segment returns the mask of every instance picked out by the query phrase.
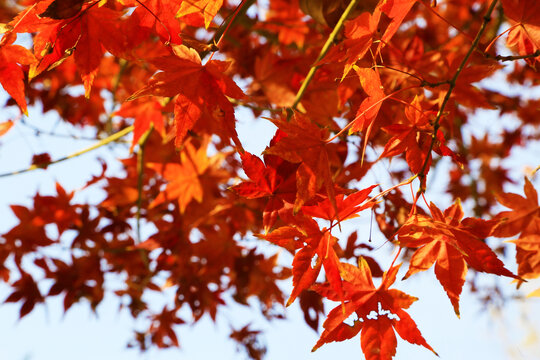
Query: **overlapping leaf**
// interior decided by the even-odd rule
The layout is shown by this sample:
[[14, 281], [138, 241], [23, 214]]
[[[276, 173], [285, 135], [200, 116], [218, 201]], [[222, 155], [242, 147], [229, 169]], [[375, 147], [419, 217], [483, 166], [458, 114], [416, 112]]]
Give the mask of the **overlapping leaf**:
[[243, 168], [250, 180], [241, 183], [232, 187], [235, 192], [241, 196], [250, 199], [265, 197], [269, 199], [263, 213], [263, 223], [265, 231], [269, 231], [276, 221], [278, 211], [283, 208], [284, 202], [293, 203], [296, 195], [296, 180], [295, 173], [298, 166], [273, 155], [265, 155], [266, 165], [257, 157], [245, 151], [241, 156]]
[[292, 163], [299, 163], [296, 178], [297, 193], [294, 205], [294, 211], [298, 212], [305, 202], [313, 198], [319, 189], [324, 186], [328, 198], [334, 209], [337, 209], [335, 197], [335, 187], [330, 165], [336, 155], [332, 148], [333, 145], [326, 142], [328, 135], [328, 131], [318, 127], [307, 118], [301, 115], [296, 115], [290, 122], [279, 120], [271, 120], [275, 125], [287, 135], [264, 151], [265, 154], [276, 155]]
[[30, 67], [29, 77], [33, 78], [44, 71], [56, 67], [73, 53], [75, 61], [84, 83], [86, 96], [89, 97], [92, 84], [103, 56], [106, 51], [116, 54], [122, 53], [125, 49], [125, 37], [126, 31], [122, 27], [121, 12], [106, 7], [93, 4], [84, 4], [80, 13], [76, 16], [65, 19], [53, 19], [41, 16], [51, 2], [43, 1], [32, 7], [12, 21], [13, 31], [18, 32], [37, 32], [34, 41], [34, 53], [39, 60]]
[[538, 195], [536, 190], [529, 179], [525, 178], [524, 191], [525, 197], [512, 193], [507, 193], [497, 194], [497, 200], [503, 205], [513, 210], [500, 212], [496, 218], [501, 221], [494, 230], [493, 235], [501, 237], [508, 237], [520, 234], [519, 238], [512, 241], [517, 246], [516, 259], [518, 266], [518, 275], [525, 278], [535, 278], [540, 276], [540, 207], [538, 201]]
[[[340, 263], [340, 270], [343, 281], [344, 303], [330, 311], [323, 325], [324, 330], [312, 351], [316, 350], [326, 343], [350, 339], [361, 332], [361, 347], [367, 360], [388, 360], [393, 358], [396, 352], [397, 343], [395, 332], [403, 339], [413, 344], [420, 345], [436, 353], [425, 340], [418, 329], [416, 324], [404, 310], [410, 307], [417, 299], [398, 290], [389, 288], [395, 281], [400, 266], [393, 267], [384, 274], [382, 282], [378, 289], [374, 286], [370, 269], [366, 261], [361, 258], [358, 267], [345, 263]], [[318, 286], [314, 289], [325, 297], [335, 301], [341, 301], [340, 297], [329, 286]], [[354, 312], [357, 318], [352, 326], [345, 322]]]
[[230, 64], [222, 61], [212, 60], [202, 66], [199, 54], [194, 50], [182, 45], [172, 45], [173, 54], [150, 60], [160, 71], [150, 79], [147, 85], [132, 95], [129, 100], [135, 99], [144, 96], [152, 95], [166, 97], [176, 97], [175, 108], [176, 144], [180, 146], [189, 130], [193, 129], [199, 120], [203, 120], [201, 127], [206, 128], [208, 133], [216, 133], [225, 138], [231, 138], [237, 147], [241, 148], [235, 128], [234, 108], [226, 96], [241, 99], [244, 95], [241, 89], [224, 73]]
[[520, 55], [529, 55], [540, 49], [540, 3], [535, 0], [503, 0], [502, 2], [504, 13], [514, 24], [508, 35], [507, 45], [512, 48], [516, 46]]
[[493, 220], [489, 221], [475, 218], [463, 218], [464, 214], [459, 200], [442, 213], [433, 203], [430, 205], [431, 217], [417, 214], [410, 217], [397, 233], [400, 246], [405, 247], [418, 248], [412, 256], [406, 278], [418, 272], [427, 270], [435, 263], [435, 275], [445, 290], [454, 308], [455, 313], [459, 316], [459, 297], [461, 293], [467, 271], [467, 265], [478, 271], [516, 278], [518, 277], [504, 267], [503, 263], [484, 241], [491, 233], [497, 221]]

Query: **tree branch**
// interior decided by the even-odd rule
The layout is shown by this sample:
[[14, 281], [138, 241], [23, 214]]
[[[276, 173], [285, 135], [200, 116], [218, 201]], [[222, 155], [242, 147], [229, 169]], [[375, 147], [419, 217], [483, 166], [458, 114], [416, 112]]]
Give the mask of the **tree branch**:
[[485, 54], [486, 58], [489, 58], [504, 62], [507, 61], [513, 61], [523, 59], [534, 58], [540, 56], [540, 49], [534, 52], [534, 53], [526, 55], [509, 56], [505, 56], [499, 55], [493, 56], [489, 54]]
[[133, 131], [134, 127], [133, 125], [121, 130], [113, 134], [106, 138], [91, 146], [56, 160], [48, 162], [38, 164], [34, 164], [29, 167], [28, 168], [12, 172], [0, 174], [0, 178], [20, 174], [38, 169], [41, 169], [49, 166], [55, 164], [62, 162], [66, 160], [74, 158], [99, 148], [108, 144], [114, 142]]
[[498, 1], [499, 0], [493, 0], [490, 5], [485, 15], [484, 15], [482, 24], [471, 46], [456, 71], [453, 77], [449, 82], [450, 86], [444, 98], [434, 123], [432, 138], [426, 158], [418, 175], [420, 182], [420, 187], [418, 191], [421, 193], [425, 192], [425, 187], [426, 169], [431, 157], [432, 151], [437, 138], [437, 133], [440, 126], [440, 122], [446, 106], [456, 85], [458, 77], [464, 69], [470, 57], [477, 47], [486, 28], [491, 19], [491, 15]]

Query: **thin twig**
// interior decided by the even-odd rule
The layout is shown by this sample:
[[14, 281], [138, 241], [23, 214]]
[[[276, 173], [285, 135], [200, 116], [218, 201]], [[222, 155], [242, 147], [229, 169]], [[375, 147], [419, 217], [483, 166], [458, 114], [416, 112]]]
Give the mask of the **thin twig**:
[[475, 50], [491, 18], [491, 15], [496, 5], [498, 0], [493, 0], [484, 16], [482, 24], [470, 48], [463, 59], [449, 83], [449, 88], [444, 98], [433, 125], [433, 129], [432, 138], [426, 158], [418, 175], [420, 182], [419, 192], [425, 192], [425, 185], [426, 169], [431, 157], [432, 151], [437, 138], [437, 133], [440, 126], [440, 122], [446, 106], [456, 85], [459, 76], [465, 67], [471, 55]]
[[495, 60], [504, 62], [505, 61], [513, 61], [517, 60], [524, 59], [532, 58], [540, 56], [540, 49], [539, 49], [534, 52], [534, 53], [526, 55], [509, 56], [505, 56], [499, 55], [493, 56], [487, 53], [484, 55], [488, 58], [495, 59]]
[[[209, 45], [216, 44], [220, 43], [223, 38], [225, 37], [225, 33], [228, 29], [240, 16], [245, 14], [250, 7], [254, 4], [256, 0], [243, 0], [241, 4], [240, 3], [234, 13], [225, 19], [223, 23], [219, 27], [212, 38], [208, 43]], [[202, 60], [210, 51], [206, 50], [200, 54]]]
[[108, 144], [114, 142], [133, 131], [134, 127], [133, 125], [121, 130], [113, 134], [106, 138], [91, 146], [56, 160], [32, 165], [28, 168], [12, 172], [0, 174], [0, 178], [20, 174], [38, 169], [46, 168], [47, 167], [79, 156], [99, 148]]
[[306, 77], [297, 93], [292, 105], [289, 109], [289, 119], [293, 113], [296, 109], [300, 102], [309, 84], [310, 83], [319, 67], [319, 63], [329, 50], [338, 34], [341, 30], [343, 26], [345, 21], [348, 17], [350, 13], [355, 7], [358, 1], [359, 0], [351, 0], [348, 6], [343, 13], [340, 18], [326, 42], [320, 52], [317, 58], [311, 67]]
[[[77, 140], [92, 141], [100, 141], [103, 139], [99, 137], [91, 137], [81, 136], [69, 134], [62, 134], [51, 131], [44, 130], [24, 120], [24, 118], [21, 118], [20, 121], [23, 125], [31, 130], [38, 136], [42, 135], [47, 136]], [[115, 142], [125, 142], [119, 139]]]

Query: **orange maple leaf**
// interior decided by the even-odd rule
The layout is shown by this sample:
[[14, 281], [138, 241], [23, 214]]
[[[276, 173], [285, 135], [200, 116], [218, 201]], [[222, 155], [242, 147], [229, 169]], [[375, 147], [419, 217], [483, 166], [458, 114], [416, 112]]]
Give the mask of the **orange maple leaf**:
[[540, 3], [536, 0], [503, 0], [502, 3], [505, 15], [514, 23], [509, 33], [507, 40], [507, 47], [517, 47], [518, 51], [520, 55], [529, 55], [540, 49]]
[[309, 289], [315, 283], [320, 272], [323, 267], [329, 284], [337, 294], [341, 294], [341, 278], [339, 274], [339, 259], [335, 251], [334, 246], [337, 242], [337, 238], [333, 237], [328, 229], [321, 230], [315, 220], [310, 217], [301, 214], [293, 217], [289, 215], [287, 221], [293, 225], [281, 227], [268, 234], [262, 235], [257, 235], [257, 237], [267, 240], [286, 249], [292, 253], [299, 248], [295, 255], [292, 263], [293, 289], [287, 302], [287, 306], [293, 303], [298, 296], [305, 290]]
[[418, 248], [412, 256], [406, 278], [418, 272], [428, 270], [435, 262], [435, 275], [445, 290], [454, 308], [455, 313], [459, 316], [459, 299], [465, 279], [468, 265], [478, 271], [516, 278], [519, 278], [508, 270], [497, 256], [483, 240], [491, 234], [492, 230], [499, 221], [493, 220], [489, 221], [475, 218], [466, 218], [462, 220], [464, 213], [459, 200], [442, 213], [433, 203], [429, 204], [432, 217], [416, 214], [410, 217], [397, 233], [399, 245], [403, 247]]
[[516, 194], [510, 193], [497, 194], [497, 200], [503, 205], [511, 209], [510, 211], [503, 211], [496, 216], [496, 219], [501, 221], [494, 230], [493, 235], [500, 237], [508, 237], [520, 234], [520, 238], [510, 241], [516, 244], [517, 249], [516, 258], [518, 265], [518, 275], [525, 278], [535, 278], [540, 276], [540, 209], [537, 192], [529, 180], [525, 177], [524, 191], [525, 197]]
[[199, 14], [203, 17], [204, 21], [205, 28], [208, 29], [213, 19], [223, 4], [223, 0], [183, 0], [178, 11], [176, 15], [177, 18], [192, 14]]
[[494, 230], [493, 235], [499, 237], [508, 237], [516, 235], [520, 233], [525, 234], [535, 234], [540, 227], [540, 207], [538, 201], [538, 195], [531, 182], [525, 177], [524, 191], [526, 198], [513, 193], [504, 193], [496, 195], [497, 200], [504, 206], [513, 210], [509, 211], [503, 211], [496, 216], [496, 219], [501, 221]]
[[530, 279], [536, 278], [540, 276], [540, 234], [540, 227], [536, 228], [537, 233], [523, 236], [516, 240], [511, 241], [516, 244], [517, 249], [516, 256], [516, 260], [518, 264], [518, 275], [523, 278]]
[[157, 73], [149, 80], [147, 85], [130, 96], [127, 100], [132, 100], [144, 96], [152, 95], [166, 97], [172, 97], [176, 96], [175, 105], [176, 145], [181, 145], [188, 131], [194, 127], [198, 120], [202, 118], [206, 120], [203, 125], [211, 129], [214, 125], [212, 121], [216, 120], [221, 129], [216, 130], [223, 136], [231, 138], [238, 148], [242, 148], [235, 129], [234, 108], [226, 96], [238, 99], [245, 97], [242, 90], [224, 73], [229, 66], [228, 62], [214, 60], [210, 61], [203, 66], [199, 55], [195, 50], [182, 45], [171, 45], [173, 54], [149, 60], [162, 71]]
[[[423, 346], [436, 354], [429, 344], [425, 341], [412, 318], [403, 310], [408, 308], [418, 299], [398, 290], [389, 288], [395, 281], [400, 266], [391, 267], [384, 275], [381, 285], [376, 289], [373, 283], [371, 271], [368, 264], [364, 259], [360, 257], [358, 267], [345, 263], [340, 263], [340, 272], [343, 279], [344, 302], [342, 306], [338, 306], [331, 311], [323, 325], [324, 330], [312, 351], [316, 350], [324, 344], [336, 341], [343, 341], [351, 338], [361, 332], [361, 347], [367, 360], [387, 360], [392, 359], [396, 352], [397, 342], [394, 329], [401, 338], [411, 343]], [[323, 296], [335, 301], [339, 301], [339, 295], [325, 284], [315, 286], [314, 290]], [[357, 317], [352, 326], [344, 322], [355, 313]]]
[[139, 1], [133, 1], [133, 6], [138, 6], [130, 17], [128, 21], [135, 23], [139, 31], [132, 39], [138, 42], [146, 39], [151, 34], [157, 34], [164, 43], [171, 42], [175, 44], [182, 44], [181, 32], [182, 32], [180, 21], [174, 17], [180, 6], [186, 2], [153, 0], [144, 1], [144, 7]]
[[204, 195], [203, 186], [199, 177], [221, 156], [216, 155], [213, 159], [209, 159], [207, 155], [207, 147], [209, 143], [209, 138], [206, 139], [197, 150], [191, 143], [187, 142], [181, 156], [181, 163], [148, 163], [146, 166], [160, 173], [165, 179], [169, 181], [165, 190], [159, 194], [155, 200], [150, 205], [151, 208], [171, 200], [177, 199], [179, 206], [180, 212], [184, 213], [187, 206], [193, 200], [201, 203]]

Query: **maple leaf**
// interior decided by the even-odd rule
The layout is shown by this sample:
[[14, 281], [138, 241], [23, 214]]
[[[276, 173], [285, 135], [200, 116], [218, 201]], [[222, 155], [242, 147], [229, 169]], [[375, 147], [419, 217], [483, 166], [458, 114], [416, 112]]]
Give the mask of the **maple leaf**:
[[373, 185], [365, 189], [350, 194], [345, 198], [344, 194], [340, 194], [336, 196], [337, 215], [330, 201], [328, 198], [320, 202], [316, 205], [309, 206], [305, 206], [302, 208], [302, 212], [307, 215], [324, 219], [331, 221], [337, 220], [342, 221], [358, 217], [359, 212], [373, 206], [374, 202], [370, 201], [366, 201], [370, 192], [378, 185]]
[[[433, 128], [428, 116], [434, 113], [423, 110], [419, 98], [416, 96], [411, 105], [405, 109], [405, 113], [408, 123], [396, 123], [383, 128], [387, 132], [394, 135], [387, 143], [380, 158], [391, 157], [405, 153], [405, 158], [410, 168], [413, 173], [419, 173], [428, 156], [429, 158], [427, 169], [428, 170], [431, 163], [431, 155], [429, 151], [431, 147]], [[463, 158], [452, 151], [444, 144], [445, 140], [442, 131], [438, 130], [433, 150], [438, 153], [445, 156], [449, 156], [461, 166], [463, 162]]]
[[360, 131], [366, 131], [366, 143], [375, 120], [382, 104], [381, 101], [385, 96], [379, 74], [375, 69], [354, 67], [360, 81], [362, 87], [367, 96], [361, 104], [356, 114], [355, 123], [350, 127], [349, 134]]
[[177, 18], [192, 14], [199, 14], [203, 17], [204, 21], [205, 28], [208, 29], [213, 19], [223, 4], [223, 0], [183, 0], [176, 14]]
[[267, 233], [276, 221], [278, 211], [283, 208], [285, 202], [293, 203], [296, 192], [296, 184], [295, 171], [298, 166], [273, 155], [265, 155], [266, 165], [257, 157], [245, 151], [241, 156], [243, 168], [251, 181], [246, 181], [232, 187], [231, 189], [241, 196], [250, 199], [267, 197], [268, 201], [263, 212], [263, 225]]
[[508, 35], [507, 42], [507, 46], [511, 48], [516, 47], [520, 55], [530, 55], [540, 49], [540, 3], [535, 0], [503, 0], [502, 3], [505, 15], [514, 23]]
[[540, 226], [540, 207], [538, 201], [538, 194], [530, 181], [525, 177], [524, 191], [526, 198], [513, 193], [506, 193], [496, 194], [497, 200], [504, 206], [513, 210], [510, 211], [503, 211], [494, 218], [501, 221], [493, 231], [493, 235], [499, 237], [508, 237], [516, 235], [520, 233], [527, 234], [536, 234]]
[[10, 23], [14, 26], [13, 31], [20, 32], [38, 32], [34, 38], [34, 53], [39, 60], [31, 65], [28, 78], [32, 79], [42, 72], [56, 67], [72, 54], [74, 54], [75, 62], [83, 80], [85, 91], [85, 97], [89, 97], [92, 84], [105, 51], [109, 51], [113, 54], [121, 54], [124, 50], [126, 29], [122, 29], [121, 12], [113, 10], [96, 3], [83, 5], [82, 10], [78, 16], [66, 19], [41, 18], [39, 14], [52, 2], [43, 1], [23, 12]]
[[411, 259], [408, 271], [404, 278], [408, 278], [418, 272], [428, 270], [435, 262], [435, 275], [445, 290], [453, 306], [455, 312], [459, 317], [459, 297], [461, 293], [467, 271], [467, 265], [478, 271], [515, 278], [519, 278], [503, 266], [502, 262], [483, 240], [490, 235], [498, 221], [494, 220], [489, 221], [475, 218], [466, 218], [462, 220], [464, 214], [459, 199], [442, 213], [432, 202], [430, 205], [431, 217], [417, 214], [411, 216], [397, 233], [399, 245], [403, 247], [418, 248], [414, 253]]
[[417, 0], [387, 0], [385, 1], [381, 1], [378, 6], [391, 20], [386, 29], [381, 39], [381, 42], [379, 46], [379, 49], [390, 41], [390, 40], [395, 34], [401, 25], [406, 16]]
[[362, 87], [367, 96], [362, 102], [356, 113], [356, 115], [352, 125], [349, 130], [349, 134], [360, 131], [365, 132], [365, 138], [361, 156], [361, 161], [363, 164], [363, 161], [367, 145], [374, 123], [382, 104], [382, 102], [385, 96], [379, 74], [375, 69], [361, 68], [354, 66], [354, 68], [359, 78]]
[[47, 8], [43, 13], [39, 14], [40, 17], [47, 17], [58, 20], [70, 18], [74, 16], [81, 11], [83, 4], [86, 0], [54, 0]]
[[285, 213], [283, 216], [293, 226], [286, 226], [278, 228], [267, 234], [261, 235], [257, 235], [257, 237], [267, 240], [286, 249], [292, 253], [298, 249], [295, 255], [292, 263], [293, 289], [287, 302], [287, 306], [293, 303], [298, 296], [305, 290], [309, 289], [316, 281], [321, 270], [324, 266], [325, 273], [329, 283], [336, 293], [341, 293], [341, 279], [339, 275], [339, 259], [334, 248], [337, 242], [337, 238], [333, 237], [330, 232], [326, 228], [321, 231], [316, 221], [310, 217], [300, 214], [294, 217], [289, 214], [289, 218]]
[[45, 300], [32, 276], [26, 273], [22, 273], [20, 279], [19, 279], [10, 285], [15, 289], [8, 297], [4, 302], [16, 302], [23, 301], [19, 314], [20, 318], [24, 317], [26, 315], [31, 312], [34, 307], [36, 303], [40, 303]]
[[199, 176], [203, 174], [216, 161], [221, 157], [218, 155], [210, 160], [207, 155], [207, 147], [210, 139], [206, 139], [197, 150], [190, 142], [186, 142], [184, 150], [181, 154], [181, 163], [149, 163], [145, 165], [161, 174], [165, 179], [169, 181], [165, 190], [159, 194], [157, 198], [151, 203], [150, 207], [154, 207], [171, 200], [175, 199], [179, 202], [180, 213], [184, 213], [186, 208], [191, 201], [195, 200], [201, 204], [204, 192]]
[[344, 79], [358, 60], [362, 59], [371, 47], [376, 33], [381, 13], [380, 11], [376, 11], [372, 14], [366, 12], [352, 20], [346, 22], [345, 26], [344, 35], [346, 39], [331, 49], [325, 57], [321, 61], [321, 63], [330, 63], [345, 60], [345, 65], [342, 77]]
[[264, 154], [276, 155], [292, 163], [300, 163], [297, 171], [296, 178], [297, 193], [294, 205], [294, 213], [298, 212], [305, 202], [314, 197], [320, 187], [324, 185], [329, 201], [338, 214], [335, 196], [335, 190], [330, 165], [336, 155], [332, 150], [333, 144], [328, 144], [326, 140], [328, 136], [328, 130], [319, 128], [305, 117], [296, 113], [293, 119], [289, 122], [281, 120], [269, 119], [282, 131], [287, 135], [265, 150]]
[[[133, 13], [127, 21], [134, 23], [138, 30], [137, 35], [129, 38], [137, 44], [150, 36], [151, 30], [159, 36], [161, 40], [165, 43], [171, 42], [175, 44], [182, 44], [181, 32], [182, 32], [180, 21], [175, 16], [183, 2], [154, 0], [146, 0], [142, 4], [137, 1], [133, 1], [133, 6], [137, 6]], [[142, 32], [146, 29], [146, 33]]]
[[5, 34], [0, 41], [0, 82], [5, 90], [9, 93], [19, 106], [22, 112], [26, 115], [28, 115], [24, 89], [25, 89], [24, 80], [24, 74], [20, 65], [29, 65], [35, 62], [36, 60], [33, 54], [27, 49], [19, 45], [12, 45], [16, 38], [15, 34], [11, 33], [9, 34]]
[[535, 278], [540, 276], [540, 234], [540, 207], [538, 201], [538, 194], [529, 179], [525, 177], [524, 191], [525, 197], [512, 193], [507, 193], [497, 194], [496, 197], [499, 203], [513, 210], [500, 212], [494, 219], [501, 221], [494, 230], [492, 235], [500, 237], [508, 237], [521, 234], [519, 238], [510, 242], [516, 244], [517, 249], [516, 256], [516, 260], [518, 264], [518, 275], [524, 278]]
[[333, 237], [329, 231], [325, 231], [308, 235], [303, 240], [307, 245], [302, 248], [295, 254], [292, 265], [293, 283], [293, 289], [287, 302], [287, 306], [293, 303], [296, 298], [300, 295], [302, 291], [309, 289], [316, 281], [322, 267], [324, 266], [326, 276], [330, 285], [337, 294], [341, 294], [341, 278], [339, 274], [339, 259], [334, 250], [334, 245], [337, 241], [337, 238]]
[[540, 235], [538, 235], [540, 228], [537, 227], [537, 233], [523, 236], [516, 240], [510, 241], [516, 244], [517, 249], [516, 254], [516, 261], [518, 264], [518, 275], [523, 278], [528, 279], [536, 278], [540, 276]]
[[[359, 258], [358, 268], [345, 262], [340, 264], [340, 272], [343, 279], [344, 303], [330, 311], [323, 325], [324, 330], [312, 351], [316, 350], [326, 343], [350, 339], [361, 332], [361, 344], [362, 350], [367, 360], [387, 360], [392, 359], [396, 352], [397, 342], [395, 332], [403, 339], [411, 343], [423, 346], [436, 354], [429, 344], [425, 341], [413, 320], [404, 310], [410, 307], [418, 299], [396, 289], [388, 289], [395, 281], [400, 265], [392, 267], [384, 274], [380, 287], [375, 288], [368, 263], [363, 258]], [[314, 290], [331, 300], [339, 301], [339, 296], [329, 287], [324, 285], [314, 286]], [[352, 326], [344, 322], [355, 312], [357, 318]]]
[[[230, 64], [223, 61], [211, 60], [203, 66], [199, 55], [195, 50], [182, 45], [171, 45], [174, 54], [149, 60], [162, 71], [157, 73], [149, 80], [147, 85], [129, 97], [128, 100], [133, 100], [143, 96], [152, 95], [166, 97], [176, 97], [175, 105], [176, 145], [181, 145], [188, 131], [192, 129], [199, 119], [203, 118], [208, 122], [218, 120], [222, 127], [221, 134], [232, 139], [238, 148], [242, 148], [235, 129], [234, 109], [227, 97], [241, 99], [244, 95], [241, 89], [224, 73]], [[209, 127], [213, 124], [203, 124]]]
[[296, 44], [299, 48], [303, 48], [306, 37], [309, 32], [309, 28], [304, 18], [304, 15], [300, 9], [298, 0], [272, 0], [270, 4], [265, 21], [257, 25], [256, 29], [271, 31], [277, 33], [279, 42], [286, 45]]
[[163, 136], [165, 135], [164, 122], [164, 116], [162, 112], [162, 105], [157, 101], [152, 100], [148, 101], [142, 101], [124, 102], [119, 110], [115, 112], [115, 116], [121, 116], [127, 118], [135, 118], [132, 143], [130, 147], [130, 152], [133, 151], [134, 146], [136, 145], [143, 134], [152, 126]]
[[407, 107], [405, 111], [406, 117], [410, 122], [407, 124], [393, 124], [384, 128], [384, 130], [394, 135], [387, 143], [380, 158], [387, 157], [392, 157], [401, 154], [405, 154], [407, 163], [413, 173], [419, 173], [428, 155], [431, 139], [432, 126], [427, 116], [416, 110], [421, 106], [417, 97], [412, 102], [411, 107]]

